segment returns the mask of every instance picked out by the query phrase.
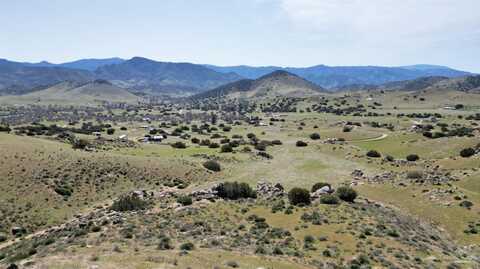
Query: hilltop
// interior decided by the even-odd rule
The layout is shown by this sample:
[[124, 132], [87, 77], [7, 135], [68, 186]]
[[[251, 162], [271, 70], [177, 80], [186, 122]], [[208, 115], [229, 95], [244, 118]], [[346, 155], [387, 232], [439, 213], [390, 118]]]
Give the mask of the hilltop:
[[324, 89], [294, 74], [282, 70], [278, 70], [254, 80], [242, 80], [222, 86], [212, 90], [193, 96], [192, 99], [198, 99], [223, 96], [231, 98], [244, 97], [248, 98], [257, 97], [271, 97], [278, 96], [301, 97], [316, 95], [324, 91]]
[[59, 83], [45, 89], [18, 96], [5, 96], [0, 99], [0, 103], [6, 103], [10, 104], [15, 103], [29, 103], [52, 104], [82, 104], [104, 102], [136, 103], [142, 99], [122, 88], [118, 87], [107, 81], [103, 80], [96, 80], [85, 83], [81, 83], [73, 81], [68, 81]]

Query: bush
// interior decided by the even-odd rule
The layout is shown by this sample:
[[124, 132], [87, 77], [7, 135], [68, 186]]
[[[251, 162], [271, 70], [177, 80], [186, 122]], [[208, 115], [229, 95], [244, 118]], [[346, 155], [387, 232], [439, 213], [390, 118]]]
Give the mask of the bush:
[[373, 158], [377, 158], [381, 157], [381, 154], [377, 151], [375, 150], [371, 150], [367, 152], [366, 156]]
[[207, 147], [212, 148], [218, 148], [221, 146], [217, 143], [215, 142], [211, 142], [213, 143], [209, 143], [211, 144]]
[[191, 197], [186, 195], [182, 195], [178, 197], [176, 201], [184, 206], [191, 205], [193, 202]]
[[203, 163], [203, 166], [207, 169], [212, 171], [217, 172], [221, 171], [221, 167], [219, 163], [213, 160], [210, 160]]
[[342, 200], [348, 202], [354, 202], [357, 196], [357, 192], [353, 189], [349, 187], [339, 187], [336, 192], [338, 197]]
[[173, 247], [171, 243], [171, 239], [169, 237], [165, 236], [160, 236], [158, 246], [157, 244], [157, 249], [162, 250], [166, 250], [173, 249]]
[[475, 154], [475, 150], [472, 148], [465, 148], [460, 151], [460, 156], [464, 158], [467, 158], [473, 156]]
[[317, 140], [321, 138], [319, 134], [317, 133], [312, 133], [310, 136], [311, 139], [313, 140]]
[[414, 162], [420, 159], [418, 155], [416, 154], [411, 154], [407, 156], [406, 159], [407, 161]]
[[305, 142], [301, 141], [297, 141], [296, 144], [297, 147], [305, 147], [309, 145]]
[[222, 153], [226, 153], [233, 152], [233, 149], [231, 145], [229, 144], [224, 144], [223, 146], [222, 144], [221, 151]]
[[115, 129], [114, 128], [111, 128], [107, 129], [107, 134], [109, 135], [113, 135], [115, 133]]
[[218, 196], [223, 198], [226, 199], [236, 200], [242, 198], [256, 198], [256, 192], [246, 183], [230, 182], [226, 182], [218, 185], [216, 189]]
[[331, 187], [331, 185], [325, 182], [321, 182], [314, 184], [311, 189], [312, 194], [313, 193], [322, 188], [326, 186]]
[[178, 141], [170, 145], [174, 148], [180, 149], [184, 149], [186, 148], [186, 144], [184, 142]]
[[72, 145], [74, 149], [84, 149], [90, 145], [88, 144], [90, 144], [88, 140], [84, 139], [78, 139], [74, 140], [74, 141]]
[[338, 204], [339, 202], [338, 197], [334, 195], [330, 194], [325, 194], [320, 197], [320, 203], [325, 204]]
[[130, 211], [145, 210], [148, 206], [148, 202], [143, 200], [139, 197], [136, 195], [124, 195], [114, 202], [111, 207], [112, 210], [121, 212]]
[[290, 204], [295, 205], [303, 204], [307, 205], [310, 204], [311, 200], [310, 194], [308, 190], [307, 189], [299, 188], [292, 188], [288, 194], [288, 197]]
[[197, 144], [201, 141], [199, 139], [194, 137], [194, 138], [191, 139], [191, 141], [193, 144]]
[[181, 243], [180, 248], [181, 250], [190, 251], [194, 249], [195, 247], [193, 243], [189, 242], [186, 242], [182, 244]]

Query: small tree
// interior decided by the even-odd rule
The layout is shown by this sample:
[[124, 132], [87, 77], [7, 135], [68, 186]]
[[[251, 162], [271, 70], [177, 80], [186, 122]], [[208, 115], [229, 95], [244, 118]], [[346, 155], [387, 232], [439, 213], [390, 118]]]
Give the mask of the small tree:
[[203, 163], [203, 166], [207, 169], [212, 171], [217, 172], [221, 171], [221, 167], [219, 163], [213, 160], [210, 160]]
[[308, 144], [306, 142], [302, 141], [297, 141], [296, 144], [297, 147], [306, 147]]
[[381, 157], [381, 154], [377, 151], [375, 150], [371, 150], [367, 152], [366, 156], [373, 158], [377, 158]]
[[460, 156], [464, 158], [467, 158], [473, 156], [475, 154], [475, 150], [472, 148], [465, 148], [460, 151]]
[[233, 152], [233, 149], [231, 145], [229, 144], [224, 144], [223, 146], [222, 144], [221, 151], [223, 153]]
[[336, 192], [338, 197], [342, 200], [348, 202], [354, 202], [357, 196], [357, 192], [353, 189], [349, 187], [339, 187]]
[[310, 136], [311, 139], [313, 140], [317, 140], [321, 138], [319, 134], [317, 133], [312, 133]]
[[223, 198], [226, 199], [236, 200], [242, 198], [256, 198], [256, 192], [246, 183], [230, 182], [226, 182], [218, 185], [216, 189], [218, 196]]
[[186, 195], [182, 195], [177, 198], [177, 202], [183, 205], [184, 206], [191, 205], [193, 202], [191, 197]]
[[308, 190], [307, 189], [299, 188], [292, 188], [288, 194], [288, 197], [290, 204], [295, 205], [303, 204], [306, 205], [310, 204], [311, 200], [310, 194]]
[[416, 154], [411, 154], [407, 156], [406, 159], [407, 161], [414, 162], [418, 160], [419, 160], [419, 156]]

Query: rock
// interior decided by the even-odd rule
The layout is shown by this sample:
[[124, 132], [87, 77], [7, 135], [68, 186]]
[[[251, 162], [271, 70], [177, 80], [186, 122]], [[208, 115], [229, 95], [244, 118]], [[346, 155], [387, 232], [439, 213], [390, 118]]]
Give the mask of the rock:
[[194, 200], [213, 200], [218, 199], [218, 194], [217, 189], [218, 185], [216, 183], [215, 185], [208, 189], [205, 189], [192, 192], [190, 195]]
[[268, 199], [279, 197], [284, 195], [284, 187], [279, 183], [274, 184], [267, 182], [263, 181], [259, 181], [257, 184], [256, 189], [257, 196], [261, 198]]
[[314, 200], [319, 198], [323, 195], [333, 193], [333, 189], [329, 186], [324, 186], [313, 193], [311, 194], [311, 198]]

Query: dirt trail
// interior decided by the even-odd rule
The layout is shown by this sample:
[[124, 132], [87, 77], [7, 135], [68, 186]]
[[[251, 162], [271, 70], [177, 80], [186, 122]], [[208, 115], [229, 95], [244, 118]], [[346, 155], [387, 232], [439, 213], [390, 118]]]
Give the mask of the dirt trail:
[[383, 135], [382, 133], [382, 135], [378, 137], [365, 139], [357, 140], [350, 140], [346, 142], [364, 142], [377, 141], [382, 140], [388, 137], [389, 135], [384, 133]]

